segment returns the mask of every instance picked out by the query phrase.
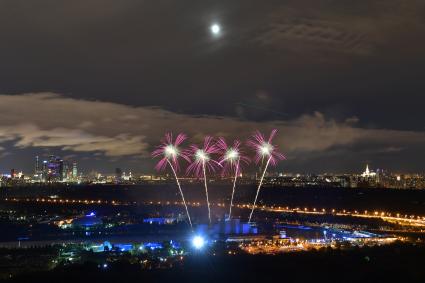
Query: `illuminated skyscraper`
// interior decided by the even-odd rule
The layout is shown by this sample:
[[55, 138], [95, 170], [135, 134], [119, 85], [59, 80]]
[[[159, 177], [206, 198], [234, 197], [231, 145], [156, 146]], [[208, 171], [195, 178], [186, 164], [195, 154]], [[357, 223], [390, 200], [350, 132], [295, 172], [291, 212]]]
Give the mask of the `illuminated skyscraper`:
[[64, 161], [62, 161], [62, 166], [61, 177], [61, 181], [66, 181], [64, 182], [68, 181], [68, 173], [70, 169], [69, 166], [68, 162]]
[[75, 182], [78, 178], [78, 175], [77, 162], [74, 161], [73, 163], [72, 172], [72, 177]]
[[64, 171], [64, 164], [63, 160], [58, 157], [51, 155], [48, 160], [43, 160], [42, 177], [43, 181], [53, 182], [62, 181], [63, 181]]
[[35, 175], [39, 175], [41, 173], [39, 160], [39, 156], [37, 155], [35, 158], [35, 162], [34, 173]]
[[367, 165], [366, 164], [366, 168], [365, 172], [363, 172], [361, 176], [365, 178], [369, 178], [374, 177], [372, 178], [376, 177], [376, 173], [369, 170], [369, 166]]

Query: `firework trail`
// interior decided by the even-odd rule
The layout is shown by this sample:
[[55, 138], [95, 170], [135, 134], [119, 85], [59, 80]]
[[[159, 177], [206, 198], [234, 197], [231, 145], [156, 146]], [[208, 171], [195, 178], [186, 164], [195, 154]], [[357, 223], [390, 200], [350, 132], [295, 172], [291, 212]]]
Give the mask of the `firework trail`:
[[189, 223], [192, 229], [192, 224], [189, 212], [179, 180], [177, 176], [180, 167], [179, 165], [178, 158], [181, 157], [190, 163], [190, 159], [185, 151], [179, 149], [179, 147], [186, 139], [186, 135], [181, 133], [177, 135], [175, 141], [173, 141], [172, 133], [166, 133], [164, 138], [159, 145], [156, 150], [152, 152], [152, 157], [162, 157], [155, 167], [156, 170], [160, 171], [164, 171], [168, 165], [169, 165], [174, 175], [185, 208]]
[[219, 152], [219, 148], [213, 143], [212, 137], [208, 136], [205, 137], [203, 147], [201, 148], [196, 145], [192, 145], [189, 150], [189, 152], [193, 159], [192, 163], [188, 166], [187, 170], [187, 174], [191, 174], [199, 178], [204, 178], [204, 183], [205, 191], [208, 210], [208, 214], [210, 225], [211, 223], [211, 215], [209, 198], [207, 180], [206, 175], [206, 171], [212, 172], [216, 171], [217, 167], [222, 167], [219, 163], [211, 158], [211, 155]]
[[250, 159], [243, 155], [243, 153], [240, 148], [241, 144], [239, 140], [235, 140], [232, 146], [228, 146], [224, 138], [218, 138], [217, 146], [220, 150], [221, 156], [219, 162], [223, 167], [222, 174], [225, 175], [229, 174], [230, 175], [234, 174], [231, 199], [228, 218], [230, 221], [232, 211], [234, 195], [235, 191], [236, 183], [238, 175], [241, 173], [241, 166], [240, 162], [248, 164]]
[[262, 133], [258, 131], [256, 131], [249, 141], [248, 139], [247, 145], [254, 149], [256, 153], [254, 160], [257, 164], [266, 159], [267, 161], [265, 166], [259, 183], [254, 201], [248, 222], [251, 222], [251, 219], [256, 206], [257, 199], [263, 182], [264, 177], [269, 166], [270, 165], [274, 166], [277, 165], [278, 161], [286, 159], [284, 155], [278, 151], [276, 146], [271, 143], [276, 134], [278, 130], [273, 129], [268, 139], [266, 139]]

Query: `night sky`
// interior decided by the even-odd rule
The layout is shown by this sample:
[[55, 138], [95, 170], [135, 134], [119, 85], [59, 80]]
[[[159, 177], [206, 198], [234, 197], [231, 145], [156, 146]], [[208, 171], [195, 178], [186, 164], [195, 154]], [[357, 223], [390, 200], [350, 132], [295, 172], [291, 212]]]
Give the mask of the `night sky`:
[[[34, 155], [57, 154], [69, 160], [76, 160], [85, 171], [113, 172], [115, 167], [136, 172], [152, 172], [153, 168], [149, 153], [166, 131], [184, 131], [191, 137], [190, 142], [198, 143], [204, 134], [246, 139], [256, 127], [266, 132], [273, 128], [280, 129], [276, 142], [289, 158], [279, 166], [278, 171], [301, 172], [361, 172], [368, 162], [373, 169], [380, 168], [401, 172], [425, 172], [425, 4], [424, 0], [371, 0], [367, 1], [335, 0], [254, 1], [248, 0], [183, 0], [179, 1], [105, 0], [64, 1], [50, 0], [2, 0], [0, 6], [0, 171], [6, 173], [12, 168], [32, 173]], [[210, 30], [215, 23], [221, 27], [216, 35]]]

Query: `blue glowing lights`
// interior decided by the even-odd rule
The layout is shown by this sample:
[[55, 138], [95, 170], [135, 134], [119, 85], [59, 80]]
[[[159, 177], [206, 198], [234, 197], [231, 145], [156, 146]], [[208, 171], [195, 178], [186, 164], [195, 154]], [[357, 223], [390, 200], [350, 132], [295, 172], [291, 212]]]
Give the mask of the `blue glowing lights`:
[[196, 250], [197, 249], [201, 249], [205, 246], [206, 242], [204, 238], [200, 236], [196, 236], [192, 239], [192, 243]]

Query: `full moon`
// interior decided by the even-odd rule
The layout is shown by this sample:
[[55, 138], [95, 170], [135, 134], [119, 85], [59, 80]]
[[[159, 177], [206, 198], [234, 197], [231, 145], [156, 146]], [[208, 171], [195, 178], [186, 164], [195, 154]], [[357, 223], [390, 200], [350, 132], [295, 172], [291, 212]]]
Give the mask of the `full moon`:
[[216, 24], [212, 24], [214, 25], [211, 25], [210, 29], [213, 35], [218, 35], [220, 33], [221, 29], [220, 25]]

